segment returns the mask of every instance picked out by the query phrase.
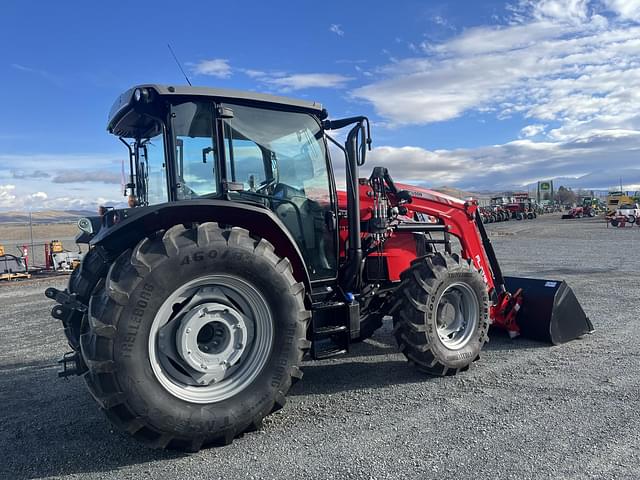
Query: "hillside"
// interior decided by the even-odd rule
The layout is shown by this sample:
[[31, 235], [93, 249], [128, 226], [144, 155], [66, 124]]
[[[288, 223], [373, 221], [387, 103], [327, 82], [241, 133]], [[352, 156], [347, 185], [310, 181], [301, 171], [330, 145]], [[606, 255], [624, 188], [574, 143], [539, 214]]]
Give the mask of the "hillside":
[[[95, 215], [95, 212], [87, 211], [80, 211], [72, 210], [68, 211], [54, 210], [45, 210], [41, 211], [36, 211], [32, 212], [32, 223], [66, 223], [76, 221], [78, 218], [86, 216]], [[9, 223], [29, 223], [29, 212], [8, 211], [4, 212], [0, 211], [0, 224]]]

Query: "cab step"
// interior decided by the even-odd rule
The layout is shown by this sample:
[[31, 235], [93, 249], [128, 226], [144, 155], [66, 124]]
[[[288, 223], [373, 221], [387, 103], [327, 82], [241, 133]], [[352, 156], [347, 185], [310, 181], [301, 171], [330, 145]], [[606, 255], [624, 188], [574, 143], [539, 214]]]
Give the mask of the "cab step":
[[350, 303], [342, 301], [325, 301], [321, 302], [315, 302], [312, 306], [312, 341], [311, 356], [317, 360], [330, 358], [348, 353], [351, 335], [351, 327], [354, 322], [352, 316], [357, 316], [359, 326], [359, 306], [356, 302]]

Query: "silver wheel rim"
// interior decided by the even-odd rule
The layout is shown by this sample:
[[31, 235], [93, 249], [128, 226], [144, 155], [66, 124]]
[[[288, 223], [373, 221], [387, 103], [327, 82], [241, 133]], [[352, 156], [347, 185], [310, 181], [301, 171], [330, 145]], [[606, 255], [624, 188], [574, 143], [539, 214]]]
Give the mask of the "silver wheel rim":
[[272, 349], [273, 337], [273, 318], [266, 301], [257, 289], [247, 281], [233, 276], [207, 275], [188, 282], [177, 289], [167, 298], [158, 311], [151, 326], [148, 347], [152, 369], [158, 381], [169, 393], [183, 400], [195, 403], [215, 403], [233, 397], [246, 388], [259, 374], [267, 362]]
[[479, 310], [477, 297], [474, 291], [465, 283], [456, 282], [450, 285], [443, 291], [438, 300], [436, 314], [437, 333], [440, 340], [448, 349], [455, 350], [463, 348], [471, 339], [479, 323]]

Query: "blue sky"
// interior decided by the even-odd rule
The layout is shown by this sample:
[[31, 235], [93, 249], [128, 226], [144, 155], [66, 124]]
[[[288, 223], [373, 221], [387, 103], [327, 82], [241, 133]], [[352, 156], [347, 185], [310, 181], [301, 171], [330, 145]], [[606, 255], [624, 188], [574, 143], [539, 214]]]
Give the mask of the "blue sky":
[[640, 189], [638, 153], [640, 145], [640, 0], [612, 0], [329, 2], [201, 2], [182, 13], [173, 1], [131, 5], [127, 2], [45, 2], [3, 1], [0, 61], [2, 115], [0, 119], [0, 209], [43, 208], [93, 208], [98, 203], [121, 203], [120, 164], [125, 155], [122, 145], [105, 131], [107, 111], [118, 94], [136, 83], [185, 83], [165, 44], [170, 41], [194, 84], [254, 90], [322, 101], [333, 117], [364, 113], [373, 119], [375, 148], [368, 163], [388, 166], [398, 179], [432, 186], [449, 185], [467, 189], [509, 189], [548, 177], [576, 187], [608, 189], [621, 177], [629, 189]]

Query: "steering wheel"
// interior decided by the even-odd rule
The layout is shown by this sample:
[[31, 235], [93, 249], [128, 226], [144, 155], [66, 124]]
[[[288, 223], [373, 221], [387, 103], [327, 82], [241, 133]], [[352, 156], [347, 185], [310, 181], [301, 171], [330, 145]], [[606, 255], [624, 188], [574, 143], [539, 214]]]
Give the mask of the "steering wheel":
[[278, 182], [275, 178], [270, 178], [272, 179], [267, 179], [261, 182], [256, 190], [255, 189], [256, 193], [261, 193], [266, 190], [273, 186]]

